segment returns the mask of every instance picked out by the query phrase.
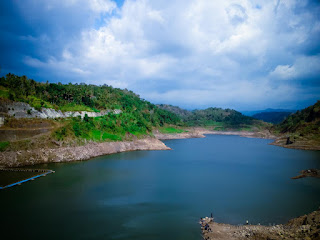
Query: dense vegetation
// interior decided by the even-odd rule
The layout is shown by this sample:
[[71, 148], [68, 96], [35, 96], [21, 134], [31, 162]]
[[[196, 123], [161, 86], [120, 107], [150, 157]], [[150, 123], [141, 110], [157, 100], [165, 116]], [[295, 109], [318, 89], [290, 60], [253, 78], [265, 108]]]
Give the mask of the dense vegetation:
[[164, 128], [159, 128], [159, 131], [162, 133], [166, 133], [164, 134], [170, 133], [168, 134], [173, 133], [180, 133], [187, 132], [189, 131], [185, 131], [185, 130], [173, 127], [162, 127]]
[[201, 110], [195, 110], [191, 116], [187, 118], [187, 123], [192, 126], [194, 126], [198, 125], [203, 126], [213, 124], [217, 122], [223, 122], [226, 126], [231, 127], [239, 127], [247, 125], [251, 125], [255, 123], [254, 119], [250, 117], [242, 115], [240, 112], [233, 110], [229, 109], [213, 108], [207, 108], [209, 109]]
[[253, 126], [261, 126], [261, 122], [249, 117], [243, 115], [239, 112], [230, 109], [212, 108], [190, 111], [169, 105], [161, 105], [157, 106], [141, 98], [133, 92], [126, 89], [124, 90], [105, 85], [100, 86], [83, 84], [42, 83], [29, 79], [25, 76], [20, 77], [13, 74], [8, 74], [0, 79], [0, 99], [6, 99], [28, 103], [39, 111], [43, 108], [52, 108], [63, 111], [100, 111], [110, 109], [119, 109], [123, 112], [119, 114], [110, 113], [107, 115], [94, 118], [84, 117], [84, 119], [78, 118], [63, 119], [56, 125], [52, 134], [53, 138], [60, 141], [76, 139], [99, 141], [132, 139], [132, 138], [151, 134], [153, 128], [157, 126], [162, 133], [177, 133], [185, 131], [175, 126], [185, 127], [192, 126], [213, 126], [218, 130], [223, 130], [228, 128], [247, 129]]
[[240, 129], [247, 129], [253, 126], [258, 127], [264, 124], [260, 121], [254, 119], [254, 118], [246, 116], [237, 111], [229, 109], [213, 108], [209, 108], [204, 110], [200, 110], [188, 111], [175, 106], [167, 105], [157, 105], [161, 108], [172, 112], [178, 115], [182, 118], [184, 123], [188, 126], [215, 126], [215, 130], [224, 130], [225, 128]]
[[79, 84], [45, 83], [37, 82], [24, 76], [20, 77], [10, 73], [5, 76], [0, 78], [0, 97], [9, 99], [13, 101], [27, 102], [32, 106], [39, 110], [43, 107], [59, 109], [65, 111], [98, 111], [108, 109], [120, 109], [126, 112], [130, 112], [139, 111], [150, 112], [158, 117], [163, 117], [163, 121], [168, 120], [175, 124], [180, 119], [176, 115], [160, 109], [156, 106], [145, 100], [141, 99], [138, 95], [127, 89], [123, 90], [106, 85], [99, 86], [93, 85], [88, 85], [83, 83]]
[[179, 116], [183, 119], [185, 119], [191, 116], [192, 114], [192, 112], [181, 108], [179, 107], [166, 104], [158, 104], [160, 105], [156, 105], [160, 108], [174, 113]]
[[275, 130], [280, 132], [281, 133], [295, 133], [301, 136], [306, 136], [311, 135], [317, 137], [319, 137], [320, 133], [320, 101], [316, 101], [318, 102], [313, 105], [308, 107], [291, 115], [281, 123], [275, 126]]
[[290, 112], [263, 112], [255, 114], [251, 117], [267, 122], [275, 124], [281, 123], [283, 121], [291, 114], [293, 114]]
[[40, 83], [28, 78], [24, 76], [20, 77], [12, 74], [8, 74], [0, 79], [0, 98], [8, 99], [14, 101], [20, 101], [28, 103], [40, 111], [42, 107], [59, 109], [63, 111], [97, 111], [109, 109], [119, 109], [123, 112], [116, 115], [111, 113], [105, 116], [97, 118], [90, 118], [86, 117], [83, 119], [76, 118], [62, 121], [64, 126], [55, 132], [55, 137], [60, 140], [73, 136], [79, 138], [101, 141], [108, 139], [115, 140], [120, 140], [126, 135], [130, 134], [134, 135], [149, 134], [153, 127], [157, 127], [167, 125], [182, 125], [180, 117], [173, 113], [159, 108], [155, 105], [147, 101], [142, 99], [131, 91], [118, 89], [105, 85], [101, 86], [82, 84]]

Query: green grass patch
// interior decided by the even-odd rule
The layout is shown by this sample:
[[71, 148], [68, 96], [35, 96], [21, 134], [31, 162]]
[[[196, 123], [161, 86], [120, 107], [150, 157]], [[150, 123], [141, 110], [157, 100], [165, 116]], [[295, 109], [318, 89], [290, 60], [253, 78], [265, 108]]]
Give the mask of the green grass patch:
[[0, 87], [0, 97], [7, 99], [9, 98], [9, 89], [8, 91], [5, 87], [1, 86]]
[[[120, 141], [124, 139], [128, 140], [132, 139], [133, 135], [139, 138], [150, 134], [152, 129], [148, 123], [142, 117], [140, 113], [135, 114], [131, 113], [113, 114], [111, 113], [105, 116], [97, 117], [85, 117], [82, 119], [78, 117], [71, 118], [66, 121], [63, 127], [55, 131], [52, 138], [59, 140], [59, 141], [69, 139], [84, 139], [98, 142], [105, 141]], [[179, 129], [173, 132], [184, 132], [183, 130]]]
[[89, 107], [84, 105], [80, 105], [72, 103], [64, 105], [59, 108], [62, 111], [81, 111], [94, 112], [98, 111], [97, 109], [93, 109]]
[[186, 132], [186, 131], [182, 129], [178, 129], [173, 127], [162, 127], [164, 128], [160, 128], [159, 131], [162, 133], [181, 133]]
[[225, 131], [225, 127], [223, 126], [214, 126], [213, 130], [220, 131]]
[[210, 120], [209, 125], [212, 125], [216, 127], [224, 127], [225, 123], [221, 122], [211, 121]]
[[92, 130], [91, 133], [92, 139], [95, 141], [100, 141], [101, 139], [101, 131], [97, 130]]
[[57, 107], [55, 106], [50, 103], [40, 99], [33, 96], [28, 96], [27, 99], [27, 103], [28, 103], [37, 110], [41, 110], [42, 106], [44, 108], [53, 108], [53, 109]]
[[243, 127], [239, 129], [242, 131], [253, 131], [253, 128], [250, 126], [246, 127]]
[[4, 151], [10, 144], [10, 142], [6, 141], [2, 142], [0, 142], [0, 151]]
[[114, 134], [106, 133], [106, 132], [102, 134], [102, 139], [103, 141], [108, 140], [117, 141], [121, 141], [122, 139], [122, 137]]

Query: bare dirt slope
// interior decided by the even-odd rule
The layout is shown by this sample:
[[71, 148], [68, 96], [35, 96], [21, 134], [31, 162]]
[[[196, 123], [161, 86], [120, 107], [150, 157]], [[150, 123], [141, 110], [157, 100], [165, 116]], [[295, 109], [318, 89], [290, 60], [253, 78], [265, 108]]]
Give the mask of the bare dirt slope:
[[203, 238], [209, 240], [233, 240], [238, 239], [261, 240], [272, 240], [283, 239], [294, 240], [298, 239], [313, 240], [320, 239], [320, 207], [319, 209], [307, 215], [301, 216], [297, 218], [290, 220], [287, 224], [281, 225], [272, 226], [250, 225], [246, 225], [238, 226], [220, 223], [212, 222], [208, 222], [208, 224], [209, 228], [205, 229], [206, 221], [202, 225]]

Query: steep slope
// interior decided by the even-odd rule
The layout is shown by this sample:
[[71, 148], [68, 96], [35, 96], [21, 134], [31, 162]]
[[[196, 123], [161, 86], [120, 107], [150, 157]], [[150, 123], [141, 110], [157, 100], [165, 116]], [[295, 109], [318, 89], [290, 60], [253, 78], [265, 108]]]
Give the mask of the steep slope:
[[276, 141], [276, 145], [282, 145], [288, 147], [306, 149], [313, 149], [320, 150], [320, 101], [316, 101], [318, 102], [313, 105], [308, 107], [289, 116], [281, 123], [275, 126], [274, 125], [274, 130], [279, 133], [280, 133], [282, 137]]
[[320, 120], [320, 101], [316, 101], [318, 102], [313, 105], [308, 107], [289, 116], [281, 123], [276, 126], [276, 130], [277, 129], [282, 133], [288, 133], [311, 134], [319, 134]]
[[[35, 118], [52, 118], [55, 124], [45, 136], [41, 133], [41, 140], [32, 139], [32, 148], [42, 148], [44, 143], [48, 145], [58, 141], [58, 145], [77, 145], [92, 141], [99, 142], [108, 141], [131, 140], [150, 135], [154, 127], [160, 127], [166, 125], [176, 125], [181, 124], [181, 118], [173, 113], [159, 108], [155, 105], [141, 98], [133, 92], [126, 89], [122, 90], [105, 85], [101, 86], [81, 84], [41, 83], [28, 78], [24, 76], [20, 77], [12, 74], [7, 74], [6, 77], [0, 77], [0, 120], [5, 123], [0, 129], [5, 136], [6, 131], [11, 133], [18, 129], [12, 126], [12, 121], [18, 121], [17, 118], [24, 118], [19, 121], [28, 121], [31, 125], [36, 122]], [[0, 143], [0, 150], [19, 149], [27, 149], [31, 147], [26, 142], [12, 141], [9, 139]], [[20, 129], [20, 135], [29, 136], [24, 132], [32, 133], [30, 129]], [[17, 112], [22, 116], [16, 116]], [[39, 131], [34, 131], [35, 135]]]

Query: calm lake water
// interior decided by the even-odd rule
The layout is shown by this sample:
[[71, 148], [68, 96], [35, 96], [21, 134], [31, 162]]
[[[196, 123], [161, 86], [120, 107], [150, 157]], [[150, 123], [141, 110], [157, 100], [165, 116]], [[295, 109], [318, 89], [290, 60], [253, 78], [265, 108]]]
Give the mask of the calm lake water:
[[169, 140], [165, 142], [173, 151], [145, 151], [121, 153], [96, 158], [89, 161], [59, 164], [40, 165], [41, 167], [55, 170], [56, 173], [22, 185], [0, 191], [1, 211], [1, 237], [11, 233], [11, 239], [159, 239], [201, 239], [198, 221], [200, 217], [214, 215], [216, 221], [242, 225], [247, 219], [251, 223], [271, 224], [276, 223], [284, 223], [291, 218], [316, 210], [320, 205], [320, 179], [309, 178], [293, 180], [289, 178], [299, 174], [300, 169], [320, 168], [320, 152], [287, 149], [270, 145], [271, 140], [244, 138], [237, 136], [227, 136], [209, 135], [205, 138], [199, 139]]

